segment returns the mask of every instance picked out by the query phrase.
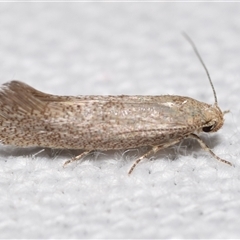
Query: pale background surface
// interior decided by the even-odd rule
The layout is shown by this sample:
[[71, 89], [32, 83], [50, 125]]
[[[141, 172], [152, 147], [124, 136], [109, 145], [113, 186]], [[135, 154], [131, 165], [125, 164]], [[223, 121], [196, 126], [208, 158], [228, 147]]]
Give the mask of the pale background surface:
[[40, 90], [51, 93], [65, 95], [96, 94], [135, 94], [150, 95], [173, 94], [188, 96], [213, 104], [212, 92], [205, 74], [190, 46], [181, 35], [181, 31], [186, 31], [194, 40], [211, 74], [218, 96], [220, 107], [224, 110], [230, 109], [231, 113], [227, 115], [224, 127], [217, 134], [204, 138], [217, 155], [234, 163], [236, 167], [232, 168], [213, 159], [193, 141], [187, 141], [180, 145], [157, 155], [153, 161], [145, 161], [139, 164], [131, 176], [127, 177], [127, 172], [137, 155], [137, 151], [125, 155], [123, 150], [90, 156], [83, 161], [70, 165], [66, 168], [61, 167], [65, 160], [74, 155], [71, 151], [62, 152], [47, 150], [33, 157], [40, 149], [19, 149], [1, 146], [0, 151], [0, 238], [209, 238], [240, 238], [240, 164], [239, 131], [240, 113], [239, 109], [240, 67], [240, 3], [10, 3], [0, 3], [0, 83], [15, 79], [23, 81]]

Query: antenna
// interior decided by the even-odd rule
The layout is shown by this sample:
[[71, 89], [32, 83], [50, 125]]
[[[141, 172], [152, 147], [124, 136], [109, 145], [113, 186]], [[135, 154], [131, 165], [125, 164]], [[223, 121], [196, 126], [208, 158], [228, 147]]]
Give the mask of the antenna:
[[209, 80], [210, 84], [212, 88], [215, 101], [215, 105], [218, 105], [217, 97], [216, 94], [211, 78], [207, 68], [204, 63], [195, 45], [189, 36], [184, 32], [182, 34], [191, 45], [193, 49], [199, 60], [204, 68]]

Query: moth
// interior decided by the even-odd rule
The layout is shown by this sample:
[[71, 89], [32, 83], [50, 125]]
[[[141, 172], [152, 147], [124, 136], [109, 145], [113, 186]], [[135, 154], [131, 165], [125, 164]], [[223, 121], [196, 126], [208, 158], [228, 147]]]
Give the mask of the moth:
[[186, 34], [185, 36], [192, 46], [207, 74], [213, 93], [215, 100], [214, 104], [208, 104], [189, 97], [172, 95], [152, 96], [129, 95], [109, 96], [61, 96], [53, 95], [41, 92], [20, 81], [13, 81], [3, 84], [0, 89], [0, 140], [2, 144], [24, 147], [36, 146], [57, 149], [83, 149], [83, 153], [66, 162], [65, 164], [79, 159], [93, 151], [98, 150], [123, 149], [137, 148], [150, 145], [151, 149], [137, 159], [130, 169], [128, 173], [131, 174], [136, 165], [143, 159], [153, 155], [160, 150], [173, 145], [187, 138], [192, 138], [198, 141], [202, 148], [207, 151], [216, 159], [227, 164], [232, 165], [231, 163], [215, 155], [211, 150], [197, 134], [204, 132], [210, 133], [218, 131], [223, 125], [225, 112], [222, 112], [218, 105], [216, 93], [208, 71], [193, 42]]

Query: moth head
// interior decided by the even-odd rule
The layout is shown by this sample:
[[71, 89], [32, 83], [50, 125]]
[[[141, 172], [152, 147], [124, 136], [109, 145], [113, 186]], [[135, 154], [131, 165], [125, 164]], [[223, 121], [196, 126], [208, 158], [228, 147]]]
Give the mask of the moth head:
[[199, 60], [203, 67], [207, 75], [210, 85], [212, 89], [215, 102], [214, 105], [210, 106], [209, 107], [208, 109], [204, 109], [204, 116], [206, 117], [205, 121], [206, 120], [202, 128], [202, 131], [205, 132], [215, 132], [219, 130], [222, 126], [224, 122], [224, 121], [223, 117], [226, 112], [222, 112], [218, 106], [217, 96], [209, 73], [207, 68], [204, 63], [195, 45], [188, 35], [185, 33], [183, 33], [183, 34], [187, 40], [188, 40], [192, 47]]
[[207, 123], [202, 127], [202, 131], [205, 132], [215, 132], [219, 130], [223, 125], [224, 121], [224, 114], [227, 112], [222, 112], [220, 108], [216, 105], [214, 103], [214, 105], [207, 109], [206, 114], [207, 112]]

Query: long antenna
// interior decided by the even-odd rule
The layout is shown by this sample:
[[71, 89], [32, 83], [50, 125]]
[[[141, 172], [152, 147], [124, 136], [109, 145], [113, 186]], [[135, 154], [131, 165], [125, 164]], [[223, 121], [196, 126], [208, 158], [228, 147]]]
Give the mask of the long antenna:
[[216, 94], [211, 78], [207, 68], [204, 63], [195, 45], [189, 36], [184, 32], [182, 33], [183, 35], [191, 45], [193, 49], [199, 60], [204, 68], [209, 80], [211, 86], [213, 91], [215, 101], [215, 105], [218, 105], [217, 97]]

